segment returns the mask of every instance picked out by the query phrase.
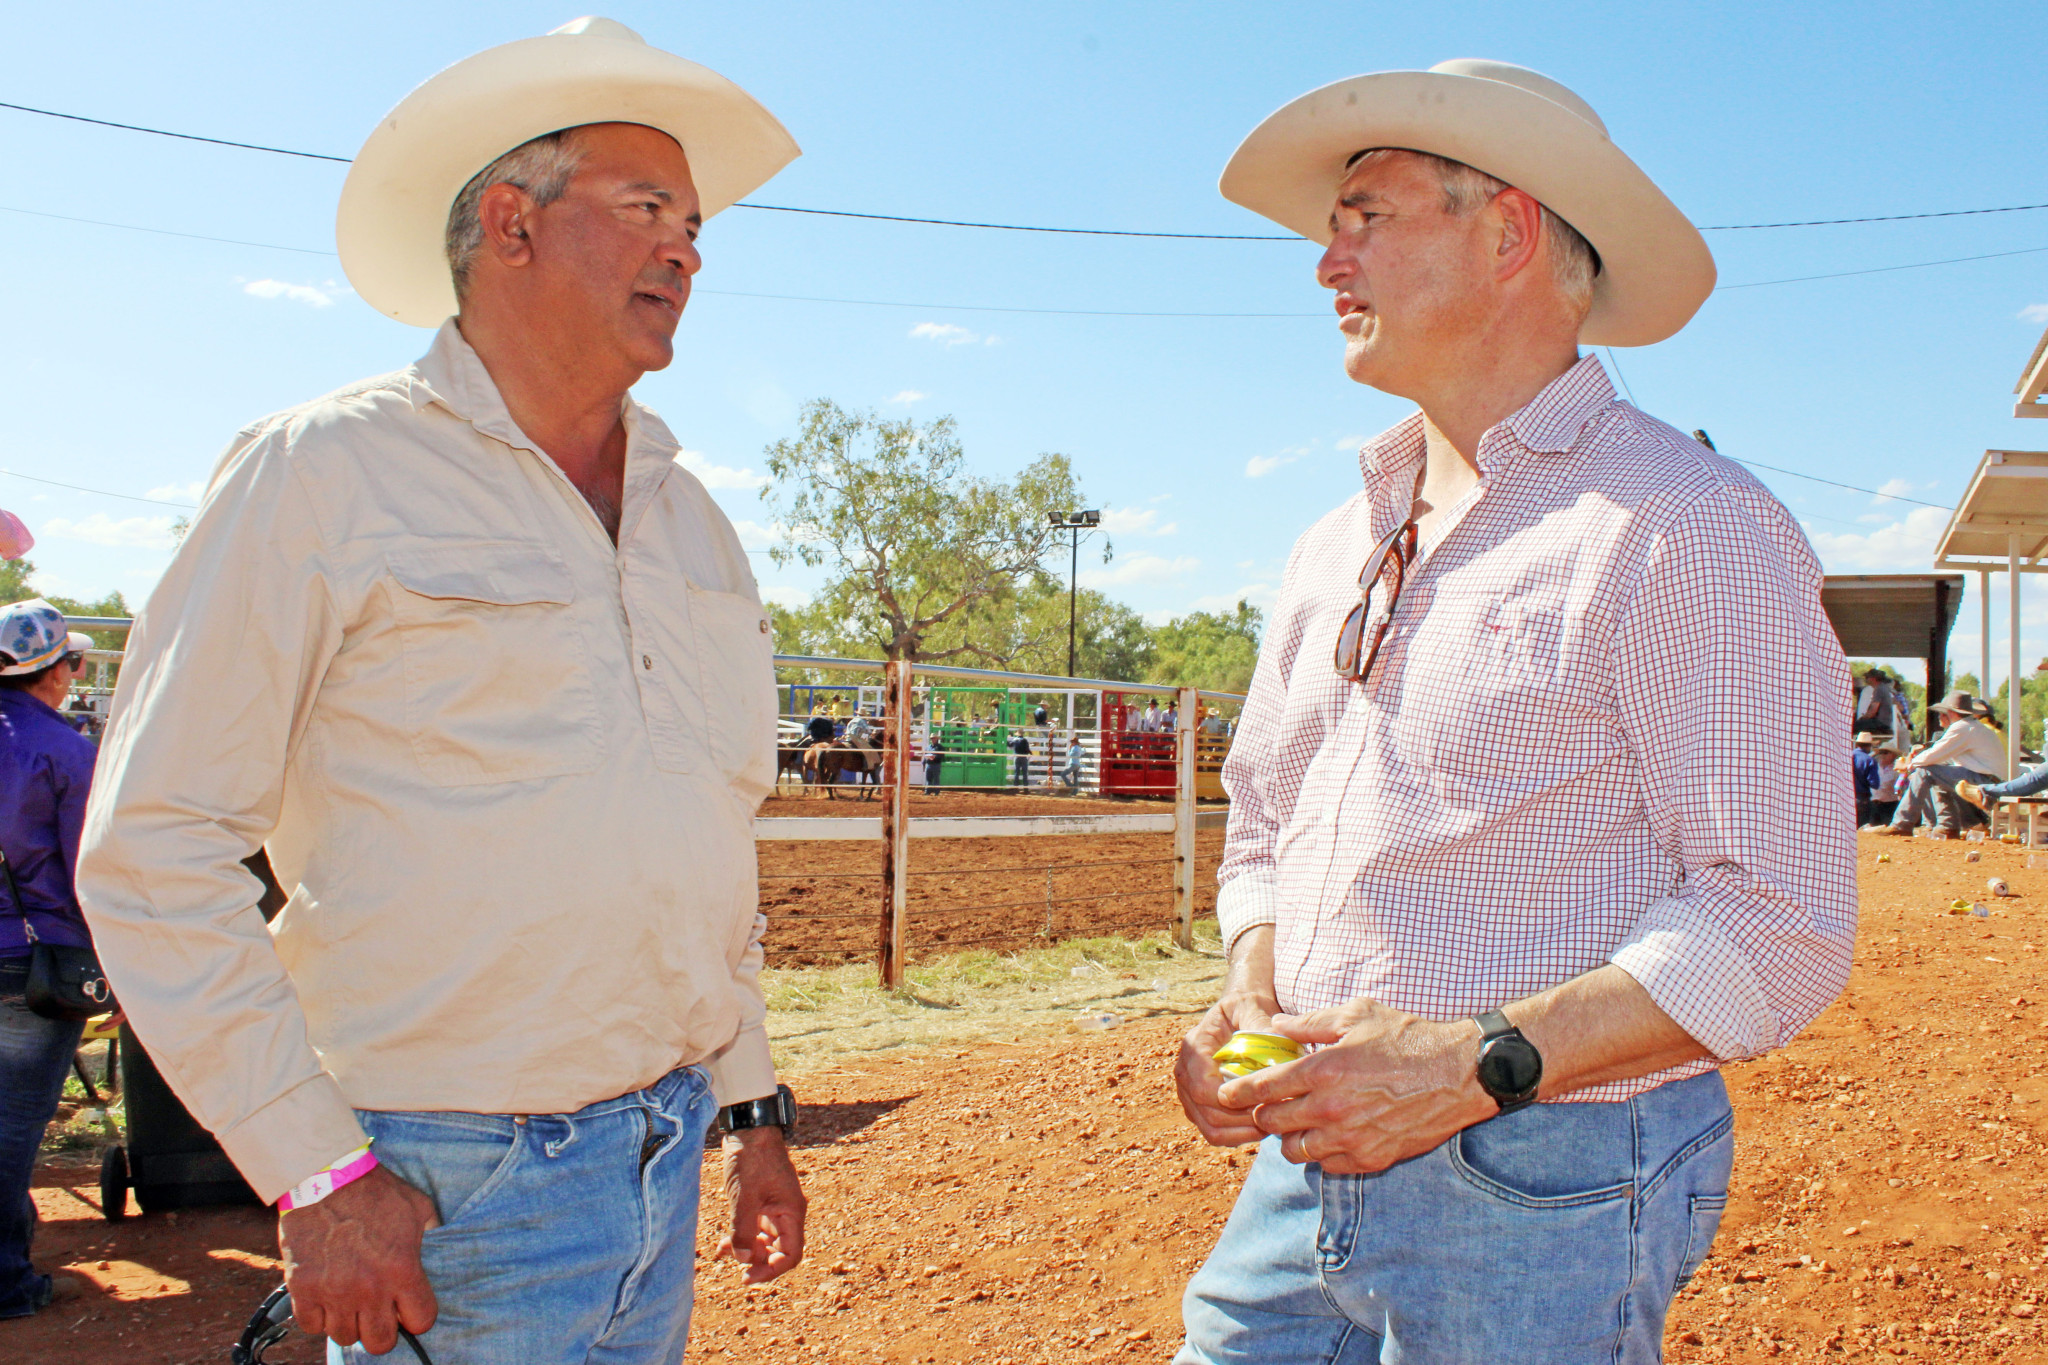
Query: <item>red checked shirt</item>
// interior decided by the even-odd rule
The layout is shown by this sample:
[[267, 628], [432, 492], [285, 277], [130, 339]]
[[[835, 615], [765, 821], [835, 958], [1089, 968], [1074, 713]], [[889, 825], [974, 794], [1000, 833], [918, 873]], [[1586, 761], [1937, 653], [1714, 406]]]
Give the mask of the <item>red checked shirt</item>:
[[[1851, 686], [1843, 654], [1820, 605], [1821, 571], [1800, 529], [1780, 504], [1740, 467], [1617, 399], [1597, 359], [1587, 356], [1479, 442], [1479, 485], [1449, 511], [1411, 570], [1372, 676], [1361, 686], [1335, 675], [1332, 649], [1373, 545], [1407, 518], [1425, 454], [1420, 413], [1363, 447], [1364, 491], [1319, 521], [1296, 543], [1223, 778], [1233, 799], [1217, 911], [1227, 940], [1260, 923], [1276, 924], [1276, 985], [1281, 1006], [1295, 1013], [1363, 998], [1439, 1021], [1517, 1001], [1612, 961], [1718, 1059], [1748, 1057], [1788, 1041], [1839, 993], [1848, 975], [1856, 916], [1852, 792], [1841, 752]], [[1584, 1088], [1572, 1100], [1616, 1100], [1714, 1067], [1705, 1059], [1645, 1077]]]

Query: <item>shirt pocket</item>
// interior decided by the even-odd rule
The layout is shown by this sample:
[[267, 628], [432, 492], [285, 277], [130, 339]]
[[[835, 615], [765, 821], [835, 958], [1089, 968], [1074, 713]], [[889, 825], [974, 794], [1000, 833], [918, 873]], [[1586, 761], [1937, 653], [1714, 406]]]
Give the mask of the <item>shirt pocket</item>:
[[584, 636], [574, 614], [575, 588], [566, 565], [554, 552], [537, 543], [477, 541], [406, 547], [386, 554], [403, 660], [405, 722], [412, 748], [425, 776], [436, 785], [461, 786], [528, 780], [593, 771], [602, 760], [603, 740]]
[[776, 696], [773, 666], [773, 639], [765, 608], [751, 596], [702, 588], [688, 584], [691, 625], [704, 715], [706, 746], [718, 771], [729, 781], [744, 781], [750, 772], [764, 768], [772, 773], [776, 740]]

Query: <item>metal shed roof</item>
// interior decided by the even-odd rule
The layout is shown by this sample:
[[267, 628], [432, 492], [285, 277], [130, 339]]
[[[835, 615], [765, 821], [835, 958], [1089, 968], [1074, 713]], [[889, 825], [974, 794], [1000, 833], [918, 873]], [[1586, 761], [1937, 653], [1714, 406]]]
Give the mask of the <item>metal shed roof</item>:
[[1846, 655], [1865, 658], [1906, 657], [1942, 657], [1963, 596], [1964, 579], [1962, 574], [1922, 574], [1914, 575], [1833, 575], [1825, 578], [1821, 601]]
[[1936, 550], [1936, 569], [2005, 569], [2013, 538], [2018, 536], [2017, 553], [2029, 570], [2048, 548], [2048, 452], [1994, 450], [1986, 451]]

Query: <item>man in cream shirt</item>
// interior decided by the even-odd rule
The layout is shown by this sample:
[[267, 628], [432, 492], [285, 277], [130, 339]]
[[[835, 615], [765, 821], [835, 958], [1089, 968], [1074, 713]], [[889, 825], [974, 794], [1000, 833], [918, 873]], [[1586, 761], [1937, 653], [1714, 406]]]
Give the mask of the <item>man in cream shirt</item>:
[[[346, 1361], [396, 1349], [403, 1329], [442, 1362], [666, 1362], [679, 1359], [688, 1330], [702, 1137], [725, 1105], [731, 1253], [756, 1283], [787, 1271], [802, 1254], [804, 1209], [763, 1026], [752, 817], [775, 772], [771, 636], [743, 550], [662, 423], [627, 394], [642, 373], [668, 365], [707, 218], [771, 177], [798, 149], [772, 115], [725, 79], [594, 18], [468, 58], [417, 88], [372, 135], [350, 171], [337, 224], [343, 263], [362, 298], [400, 320], [440, 328], [422, 361], [252, 424], [228, 448], [179, 554], [136, 624], [85, 836], [79, 889], [113, 983], [162, 1072], [265, 1199], [283, 1202], [280, 1237], [298, 1321]], [[266, 846], [290, 902], [266, 931], [243, 858]]]

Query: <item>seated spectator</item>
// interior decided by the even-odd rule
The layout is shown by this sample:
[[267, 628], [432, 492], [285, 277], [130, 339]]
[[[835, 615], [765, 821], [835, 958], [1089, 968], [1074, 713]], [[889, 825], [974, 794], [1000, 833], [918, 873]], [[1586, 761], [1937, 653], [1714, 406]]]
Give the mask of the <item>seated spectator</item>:
[[[1901, 750], [1896, 738], [1885, 737], [1875, 747], [1874, 757], [1878, 771], [1878, 779], [1872, 792], [1869, 828], [1875, 829], [1890, 824], [1896, 813], [1904, 782], [1903, 776], [1896, 766]], [[1967, 783], [1958, 783], [1958, 794], [1962, 792]]]
[[1980, 719], [1977, 699], [1966, 693], [1952, 692], [1929, 709], [1931, 722], [1942, 729], [1938, 738], [1925, 747], [1915, 749], [1898, 766], [1908, 775], [1906, 789], [1891, 823], [1878, 833], [1893, 836], [1910, 836], [1913, 826], [1934, 815], [1938, 838], [1958, 838], [1963, 809], [1955, 798], [1958, 782], [1967, 781], [1980, 786], [2006, 775], [2005, 745], [1996, 728]]
[[1851, 753], [1852, 782], [1856, 800], [1856, 820], [1859, 828], [1872, 822], [1872, 796], [1878, 781], [1878, 766], [1872, 750], [1880, 737], [1874, 733], [1866, 731], [1856, 735]]

